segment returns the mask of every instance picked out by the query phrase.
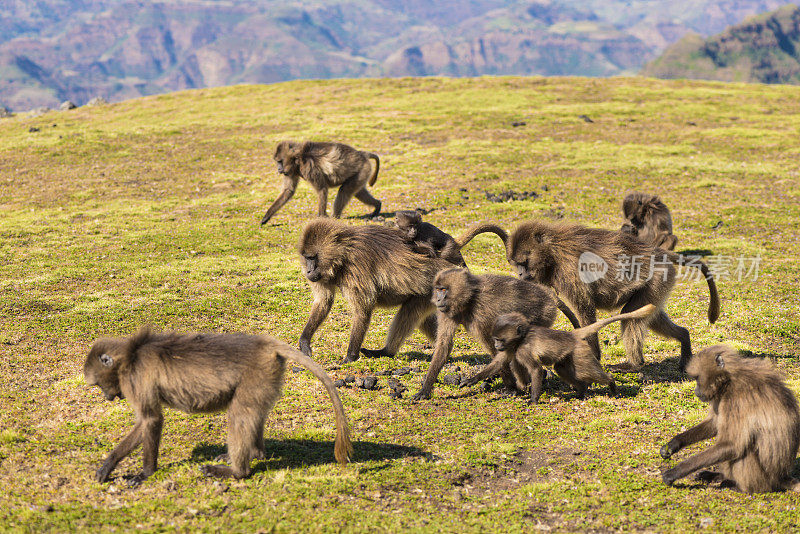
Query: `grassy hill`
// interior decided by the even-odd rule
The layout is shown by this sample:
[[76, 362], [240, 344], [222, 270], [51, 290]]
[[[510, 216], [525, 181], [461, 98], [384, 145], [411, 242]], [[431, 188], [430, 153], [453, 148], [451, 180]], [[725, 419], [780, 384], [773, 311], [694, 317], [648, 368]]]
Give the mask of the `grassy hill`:
[[[688, 480], [671, 489], [661, 484], [658, 448], [676, 432], [697, 422], [706, 410], [677, 368], [678, 344], [650, 337], [642, 373], [616, 374], [622, 395], [609, 399], [603, 387], [581, 402], [556, 379], [549, 379], [540, 405], [490, 392], [436, 385], [433, 400], [415, 405], [390, 399], [384, 376], [377, 391], [340, 389], [354, 431], [354, 464], [342, 470], [332, 462], [333, 414], [323, 388], [307, 372], [287, 373], [285, 392], [265, 427], [269, 461], [256, 463], [252, 479], [220, 484], [202, 477], [198, 467], [223, 451], [225, 414], [191, 416], [167, 411], [158, 473], [137, 489], [127, 488], [124, 477], [141, 469], [140, 452], [121, 464], [111, 485], [92, 482], [93, 471], [133, 422], [126, 402], [109, 403], [82, 382], [81, 367], [90, 342], [101, 335], [126, 335], [145, 322], [166, 329], [268, 332], [296, 344], [312, 299], [296, 261], [295, 243], [303, 223], [315, 210], [315, 197], [306, 184], [265, 229], [257, 222], [280, 188], [270, 153], [280, 138], [337, 139], [380, 153], [383, 165], [374, 192], [389, 213], [401, 208], [426, 207], [428, 220], [455, 235], [476, 219], [491, 219], [511, 228], [526, 218], [564, 219], [594, 226], [618, 228], [620, 198], [631, 188], [659, 193], [672, 210], [680, 250], [701, 250], [715, 255], [762, 257], [758, 280], [719, 280], [723, 314], [715, 325], [708, 325], [706, 283], [679, 281], [667, 306], [676, 322], [691, 329], [695, 349], [723, 341], [772, 359], [800, 392], [800, 318], [797, 305], [800, 202], [800, 88], [649, 79], [514, 78], [418, 79], [300, 82], [191, 91], [33, 117], [0, 118], [0, 438], [0, 524], [13, 531], [115, 529], [292, 532], [305, 528], [315, 531], [468, 531], [575, 530], [684, 531], [711, 524], [719, 531], [796, 529], [798, 496], [786, 494], [748, 496], [704, 488]], [[394, 359], [363, 360], [339, 368], [351, 323], [341, 298], [313, 342], [316, 357], [335, 379], [409, 366], [427, 369], [431, 351], [417, 333]], [[512, 274], [497, 238], [482, 236], [464, 250], [473, 271]], [[488, 361], [479, 345], [462, 334], [457, 339], [452, 362], [468, 375]], [[618, 325], [601, 332], [605, 364], [624, 360]], [[392, 312], [376, 313], [364, 346], [380, 347]], [[496, 203], [486, 196], [508, 190], [538, 192], [534, 199]], [[344, 212], [353, 225], [368, 211], [355, 201]], [[418, 372], [401, 378], [413, 393], [423, 376]]]

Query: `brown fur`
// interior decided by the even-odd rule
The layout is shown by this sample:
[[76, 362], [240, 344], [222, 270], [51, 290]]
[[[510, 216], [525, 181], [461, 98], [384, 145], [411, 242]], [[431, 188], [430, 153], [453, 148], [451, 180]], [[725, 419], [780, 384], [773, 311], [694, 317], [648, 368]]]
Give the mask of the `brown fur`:
[[396, 212], [396, 220], [398, 228], [405, 233], [407, 239], [416, 252], [433, 257], [440, 257], [458, 266], [467, 267], [461, 254], [459, 246], [455, 239], [432, 224], [423, 221], [420, 213], [416, 211], [404, 210]]
[[96, 473], [97, 481], [106, 481], [118, 462], [139, 446], [143, 445], [144, 466], [137, 482], [155, 473], [163, 419], [162, 404], [189, 413], [228, 410], [228, 447], [231, 466], [220, 465], [204, 466], [205, 473], [213, 476], [243, 478], [250, 474], [250, 460], [264, 457], [263, 427], [265, 419], [280, 395], [286, 360], [291, 360], [305, 367], [324, 384], [333, 402], [337, 428], [334, 455], [340, 464], [345, 465], [352, 450], [346, 415], [333, 383], [323, 369], [312, 360], [280, 340], [265, 335], [227, 334], [198, 334], [154, 333], [144, 328], [128, 339], [101, 339], [94, 343], [84, 364], [84, 376], [88, 385], [98, 385], [109, 401], [119, 397], [128, 400], [136, 413], [136, 423], [133, 429], [111, 453]]
[[673, 234], [672, 221], [670, 212], [666, 205], [657, 196], [638, 192], [632, 192], [625, 197], [622, 204], [622, 209], [625, 220], [620, 230], [631, 234], [648, 244], [668, 250], [674, 250], [678, 240]]
[[[437, 273], [431, 302], [437, 307], [437, 335], [432, 361], [419, 392], [414, 396], [414, 400], [429, 398], [434, 384], [452, 349], [454, 336], [460, 325], [483, 345], [486, 350], [494, 357], [496, 353], [491, 334], [495, 318], [500, 314], [513, 311], [520, 312], [532, 325], [551, 326], [557, 317], [558, 301], [549, 290], [539, 285], [508, 276], [490, 274], [477, 276], [465, 269], [451, 268]], [[540, 383], [544, 376], [543, 370], [537, 369], [528, 376], [524, 370], [511, 362], [511, 365], [499, 366], [494, 372], [501, 372], [508, 387], [526, 387], [529, 382]]]
[[[311, 338], [330, 312], [337, 287], [348, 303], [352, 316], [352, 323], [346, 361], [355, 361], [360, 353], [371, 357], [395, 355], [411, 332], [418, 327], [432, 342], [436, 335], [436, 318], [432, 315], [435, 309], [430, 300], [434, 278], [439, 271], [453, 266], [445, 260], [418, 254], [408, 244], [403, 233], [398, 229], [375, 225], [349, 226], [336, 220], [320, 218], [308, 223], [304, 229], [299, 241], [298, 247], [304, 274], [309, 281], [314, 299], [309, 318], [300, 337], [300, 350], [311, 356]], [[373, 312], [376, 307], [396, 307], [400, 307], [389, 327], [385, 346], [378, 350], [361, 348]], [[492, 225], [476, 224], [465, 232], [461, 243], [465, 244], [473, 237], [484, 231], [495, 231]]]
[[661, 448], [661, 455], [666, 459], [686, 446], [700, 441], [717, 437], [713, 445], [663, 473], [663, 481], [669, 485], [701, 469], [720, 464], [721, 472], [700, 472], [700, 480], [717, 481], [746, 493], [768, 492], [789, 489], [800, 492], [800, 482], [791, 476], [800, 443], [800, 414], [796, 397], [779, 374], [767, 360], [741, 357], [733, 348], [725, 345], [716, 345], [698, 352], [689, 362], [687, 373], [697, 381], [695, 393], [702, 400], [710, 403], [708, 417], [698, 425], [677, 435]]
[[[366, 188], [367, 184], [374, 186], [381, 162], [375, 153], [360, 151], [341, 143], [307, 141], [300, 143], [289, 141], [280, 141], [273, 156], [278, 166], [278, 172], [284, 175], [283, 189], [279, 197], [269, 208], [262, 219], [261, 224], [266, 224], [293, 195], [301, 178], [307, 180], [318, 194], [318, 217], [327, 216], [328, 188], [339, 187], [333, 208], [333, 217], [339, 218], [345, 206], [353, 196], [362, 202], [373, 207], [372, 217], [379, 215], [382, 203], [373, 197]], [[369, 162], [370, 158], [375, 161], [374, 172]]]
[[[462, 383], [462, 387], [473, 385], [494, 373], [502, 365], [511, 360], [518, 360], [530, 373], [544, 365], [552, 365], [557, 375], [574, 388], [579, 398], [584, 398], [588, 386], [594, 383], [608, 385], [612, 394], [616, 394], [616, 386], [613, 377], [604, 372], [598, 360], [586, 338], [608, 324], [625, 319], [644, 318], [658, 309], [651, 304], [633, 312], [614, 316], [573, 331], [561, 331], [530, 324], [527, 318], [517, 312], [500, 315], [493, 326], [492, 335], [497, 354], [489, 365], [469, 380]], [[532, 383], [530, 394], [532, 403], [537, 401], [541, 391], [534, 388]]]
[[[680, 264], [680, 255], [648, 245], [627, 233], [588, 228], [578, 225], [559, 225], [536, 221], [522, 223], [512, 234], [507, 241], [507, 259], [520, 276], [554, 288], [559, 296], [575, 311], [583, 326], [595, 323], [597, 309], [627, 313], [648, 304], [654, 304], [660, 310], [648, 318], [621, 321], [622, 335], [629, 366], [636, 369], [643, 364], [643, 342], [647, 328], [681, 342], [681, 354], [680, 365], [682, 370], [692, 355], [689, 331], [673, 323], [662, 309], [676, 281], [676, 265]], [[602, 258], [609, 267], [608, 272], [598, 280], [587, 284], [581, 280], [579, 272], [579, 259], [584, 252], [590, 252]], [[698, 266], [706, 277], [710, 293], [708, 320], [713, 323], [719, 316], [719, 300], [714, 280], [705, 264], [698, 262]], [[633, 280], [617, 279], [621, 256], [637, 257], [642, 264], [639, 277]], [[663, 272], [656, 269], [647, 281], [651, 270], [650, 258], [664, 263]], [[593, 335], [589, 340], [599, 357], [597, 336]]]

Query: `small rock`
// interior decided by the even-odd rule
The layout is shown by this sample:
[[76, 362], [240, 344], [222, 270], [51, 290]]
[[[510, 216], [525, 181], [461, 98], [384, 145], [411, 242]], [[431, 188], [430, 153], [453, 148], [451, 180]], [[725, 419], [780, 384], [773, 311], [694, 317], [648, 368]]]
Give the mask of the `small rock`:
[[0, 106], [0, 118], [9, 118], [13, 116], [13, 113], [7, 108], [3, 106]]
[[390, 398], [395, 399], [402, 399], [402, 391], [391, 389], [389, 393]]
[[713, 518], [708, 517], [700, 518], [699, 525], [702, 528], [709, 528], [713, 526], [714, 522]]
[[362, 388], [364, 387], [364, 379], [360, 377], [356, 379], [355, 380], [355, 387]]
[[31, 133], [39, 132], [40, 130], [40, 128], [36, 127], [29, 127], [28, 132]]
[[374, 389], [377, 384], [377, 378], [372, 376], [368, 376], [363, 378], [363, 388], [369, 390], [370, 390]]
[[93, 98], [86, 103], [86, 106], [95, 106], [108, 104], [107, 100], [106, 100], [102, 97], [98, 96]]
[[454, 374], [450, 374], [443, 377], [439, 382], [445, 385], [458, 385], [461, 383], [462, 379], [461, 375], [458, 373]]
[[229, 486], [219, 481], [215, 481], [212, 485], [214, 489], [217, 494], [221, 494], [226, 492], [229, 490]]
[[526, 122], [522, 121], [516, 121], [512, 123], [512, 127], [516, 127], [525, 126], [526, 124]]
[[38, 107], [31, 110], [30, 113], [31, 116], [39, 116], [49, 112], [51, 108], [45, 107]]
[[467, 188], [463, 187], [459, 188], [459, 191], [464, 192], [468, 191], [467, 190]]
[[407, 374], [411, 373], [412, 369], [409, 367], [404, 367], [393, 371], [392, 374], [394, 376], [403, 376]]
[[338, 379], [334, 381], [334, 386], [338, 388], [340, 387], [344, 387], [345, 385], [345, 380], [341, 379]]
[[390, 389], [395, 391], [401, 393], [407, 390], [406, 386], [396, 379], [391, 378], [387, 381]]
[[594, 121], [588, 116], [584, 114], [580, 115], [577, 117], [585, 121], [583, 122], [589, 123], [593, 123]]
[[392, 374], [392, 370], [390, 369], [382, 371], [375, 373], [379, 376], [391, 376]]
[[62, 102], [59, 107], [59, 110], [64, 111], [74, 109], [77, 107], [72, 101], [68, 100]]
[[350, 374], [345, 377], [344, 382], [347, 384], [352, 384], [356, 382], [356, 379], [354, 375]]
[[295, 366], [292, 367], [292, 372], [294, 373], [298, 373], [303, 371], [304, 369], [303, 367]]
[[421, 368], [422, 367], [417, 366], [412, 368], [411, 367], [411, 371], [415, 373], [418, 373], [422, 371]]

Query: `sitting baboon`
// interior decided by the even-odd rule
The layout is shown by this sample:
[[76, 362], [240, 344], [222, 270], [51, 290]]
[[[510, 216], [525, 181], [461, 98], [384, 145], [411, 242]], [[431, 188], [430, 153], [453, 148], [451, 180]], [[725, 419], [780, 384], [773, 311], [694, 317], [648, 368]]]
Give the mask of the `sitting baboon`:
[[[467, 267], [460, 250], [460, 246], [453, 237], [428, 222], [423, 222], [421, 212], [408, 210], [403, 210], [396, 213], [396, 220], [398, 228], [406, 234], [407, 239], [418, 253], [425, 254], [431, 257], [440, 257], [458, 266]], [[504, 230], [501, 238], [506, 239]]]
[[[430, 297], [436, 273], [453, 265], [442, 258], [431, 258], [414, 252], [399, 229], [375, 225], [349, 226], [339, 221], [323, 218], [309, 222], [303, 230], [298, 246], [305, 277], [309, 280], [314, 298], [309, 318], [300, 336], [299, 345], [302, 352], [311, 357], [310, 339], [331, 311], [337, 287], [348, 303], [352, 316], [350, 339], [345, 361], [356, 361], [360, 352], [368, 356], [392, 356], [397, 353], [406, 337], [417, 327], [432, 341], [436, 335], [436, 322]], [[389, 326], [385, 347], [376, 351], [361, 348], [373, 311], [377, 307], [396, 307], [401, 307]], [[459, 239], [459, 243], [466, 244], [475, 236], [486, 231], [493, 231], [494, 225], [480, 223], [473, 226]]]
[[[551, 326], [555, 321], [557, 310], [561, 310], [576, 327], [577, 320], [570, 310], [545, 287], [509, 276], [488, 274], [477, 276], [462, 268], [451, 268], [438, 273], [433, 284], [432, 302], [437, 308], [437, 326], [435, 347], [431, 363], [420, 390], [414, 395], [413, 400], [430, 398], [433, 386], [452, 349], [454, 335], [461, 324], [494, 358], [496, 351], [492, 338], [492, 328], [498, 315], [510, 312], [518, 312], [534, 325]], [[516, 362], [510, 362], [509, 366], [500, 366], [494, 371], [500, 371], [506, 386], [526, 390], [528, 382], [542, 382], [545, 372], [540, 368], [531, 372], [530, 377], [526, 376], [520, 368], [512, 369]]]
[[638, 192], [632, 192], [625, 197], [622, 204], [622, 209], [625, 220], [620, 230], [631, 234], [648, 244], [668, 250], [674, 250], [678, 240], [672, 233], [672, 220], [670, 212], [666, 205], [657, 196]]
[[[603, 327], [616, 321], [646, 317], [658, 309], [652, 305], [646, 305], [638, 310], [601, 320], [591, 325], [571, 331], [562, 331], [540, 326], [532, 325], [526, 317], [516, 312], [499, 315], [491, 332], [497, 354], [487, 367], [468, 380], [462, 382], [461, 387], [468, 387], [497, 373], [498, 369], [514, 360], [519, 361], [531, 375], [542, 366], [552, 366], [557, 375], [574, 388], [579, 398], [584, 398], [589, 385], [596, 383], [608, 385], [612, 394], [617, 393], [614, 378], [603, 370], [592, 348], [586, 340], [589, 335], [597, 333]], [[541, 384], [531, 381], [530, 390], [531, 402], [537, 402], [541, 392]]]
[[263, 428], [266, 417], [279, 397], [287, 358], [303, 366], [323, 383], [333, 403], [337, 428], [334, 453], [338, 463], [345, 465], [352, 450], [345, 413], [335, 387], [326, 373], [317, 363], [280, 340], [265, 335], [225, 334], [198, 334], [154, 333], [145, 327], [132, 337], [123, 339], [100, 339], [94, 343], [83, 366], [86, 384], [99, 386], [107, 400], [128, 399], [136, 414], [136, 423], [133, 429], [110, 454], [96, 473], [96, 479], [104, 483], [119, 461], [143, 444], [143, 471], [133, 479], [137, 483], [155, 473], [163, 421], [162, 404], [189, 413], [228, 410], [228, 457], [232, 466], [218, 465], [203, 466], [203, 471], [209, 476], [244, 478], [251, 473], [250, 463], [253, 458], [264, 458]]
[[[345, 206], [354, 195], [360, 201], [374, 208], [371, 217], [379, 216], [381, 208], [381, 202], [373, 197], [366, 188], [367, 184], [374, 185], [379, 171], [380, 162], [377, 154], [357, 150], [347, 145], [340, 143], [307, 141], [299, 143], [291, 141], [281, 141], [277, 146], [274, 156], [279, 172], [284, 175], [283, 189], [280, 195], [267, 211], [261, 221], [262, 225], [267, 223], [283, 205], [291, 199], [301, 178], [307, 180], [318, 194], [318, 217], [327, 216], [328, 188], [340, 186], [333, 206], [333, 217], [339, 218]], [[368, 160], [372, 158], [375, 162], [374, 172]]]
[[695, 394], [701, 400], [710, 404], [708, 417], [701, 423], [677, 435], [661, 448], [661, 456], [666, 459], [688, 445], [716, 436], [716, 441], [711, 447], [690, 457], [663, 473], [663, 481], [669, 485], [701, 469], [720, 464], [721, 472], [703, 471], [698, 477], [705, 482], [718, 482], [746, 493], [767, 492], [788, 489], [800, 492], [800, 481], [791, 477], [800, 444], [800, 415], [795, 395], [786, 385], [784, 380], [768, 361], [755, 358], [742, 358], [731, 346], [717, 345], [701, 350], [691, 359], [687, 367], [687, 374], [696, 380]]
[[[583, 327], [596, 322], [596, 309], [627, 313], [648, 304], [657, 306], [659, 311], [644, 319], [623, 320], [621, 324], [623, 341], [630, 369], [638, 369], [643, 363], [643, 340], [648, 327], [657, 333], [681, 341], [680, 369], [684, 369], [692, 353], [689, 331], [671, 322], [663, 307], [676, 281], [676, 264], [699, 268], [705, 277], [710, 291], [708, 317], [711, 324], [717, 320], [720, 308], [716, 285], [706, 265], [693, 257], [689, 263], [673, 252], [648, 245], [629, 234], [623, 232], [589, 228], [573, 224], [559, 225], [545, 222], [532, 221], [521, 224], [511, 235], [507, 243], [507, 259], [520, 277], [549, 286], [574, 310]], [[600, 353], [597, 336], [593, 334], [589, 339], [598, 357]]]

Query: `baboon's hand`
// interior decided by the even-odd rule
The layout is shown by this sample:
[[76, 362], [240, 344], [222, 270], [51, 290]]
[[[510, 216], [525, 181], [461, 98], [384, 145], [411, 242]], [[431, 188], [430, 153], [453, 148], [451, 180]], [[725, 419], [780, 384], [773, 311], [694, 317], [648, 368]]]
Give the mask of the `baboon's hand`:
[[126, 482], [127, 485], [132, 488], [135, 488], [141, 485], [143, 481], [147, 479], [148, 475], [142, 472], [129, 478]]
[[266, 224], [271, 218], [271, 216], [267, 214], [265, 214], [262, 218], [260, 224], [262, 226]]
[[105, 463], [99, 468], [95, 472], [94, 478], [99, 482], [107, 482], [112, 469], [107, 465], [109, 464]]
[[474, 377], [472, 378], [463, 378], [459, 384], [458, 388], [460, 388], [470, 387], [474, 385], [479, 381], [474, 379]]
[[665, 484], [669, 486], [672, 486], [677, 478], [675, 474], [674, 469], [670, 469], [662, 473], [662, 479]]
[[412, 397], [411, 401], [415, 403], [415, 402], [419, 402], [421, 400], [427, 400], [431, 398], [431, 396], [430, 392], [426, 392], [422, 390], [420, 390]]
[[678, 448], [671, 441], [666, 444], [662, 446], [660, 450], [660, 454], [664, 459], [668, 459], [676, 452]]

